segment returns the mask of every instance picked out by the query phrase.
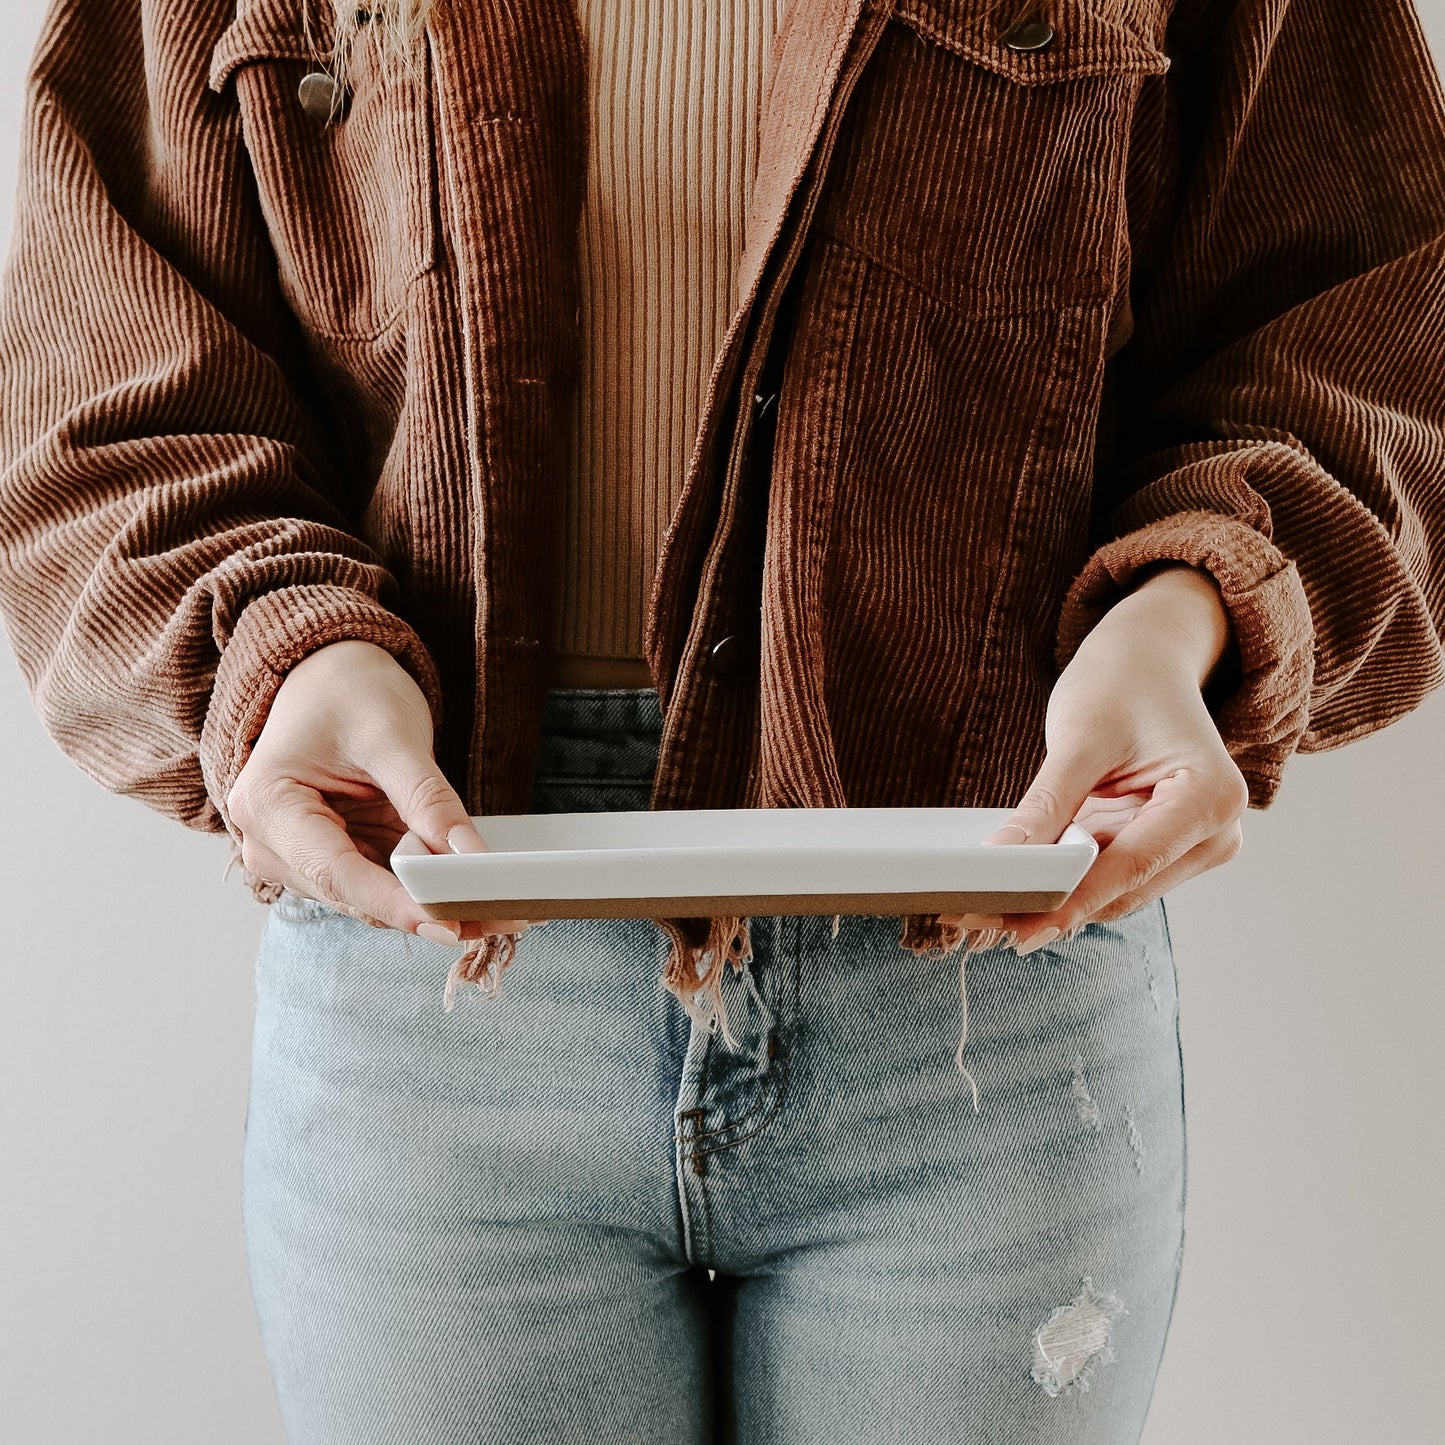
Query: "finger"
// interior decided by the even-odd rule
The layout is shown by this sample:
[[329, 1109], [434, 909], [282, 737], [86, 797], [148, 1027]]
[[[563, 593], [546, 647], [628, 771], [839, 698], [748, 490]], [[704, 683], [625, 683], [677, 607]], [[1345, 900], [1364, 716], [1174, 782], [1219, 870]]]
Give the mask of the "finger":
[[1233, 830], [1227, 830], [1196, 845], [1154, 877], [1146, 886], [1134, 892], [1121, 894], [1091, 916], [1080, 916], [1071, 909], [1062, 909], [1052, 923], [1031, 924], [1016, 931], [1020, 944], [1026, 945], [1046, 927], [1058, 927], [1061, 936], [1071, 938], [1089, 924], [1113, 922], [1155, 901], [1189, 879], [1230, 860], [1239, 851], [1240, 841]]
[[354, 909], [389, 926], [413, 933], [419, 924], [429, 921], [390, 870], [368, 859], [358, 850], [339, 816], [315, 790], [295, 781], [278, 785], [266, 817], [265, 846], [281, 865], [278, 881], [307, 896]]
[[1108, 765], [1075, 750], [1056, 750], [1048, 754], [1025, 794], [1008, 819], [982, 841], [986, 844], [1054, 843], [1062, 835], [1106, 770]]
[[[359, 820], [350, 807], [345, 816], [345, 825], [356, 849], [367, 859], [391, 871], [391, 855], [400, 836], [407, 829], [388, 799], [382, 795], [377, 801], [384, 814], [379, 820]], [[430, 920], [444, 930], [448, 931], [460, 942], [470, 941], [489, 933], [518, 932], [543, 920]], [[452, 942], [443, 935], [429, 931], [424, 935], [441, 944]]]
[[1013, 934], [1022, 946], [1048, 928], [1057, 928], [1058, 936], [1072, 937], [1088, 924], [1113, 922], [1158, 899], [1189, 879], [1231, 860], [1240, 850], [1243, 835], [1237, 825], [1205, 839], [1159, 873], [1141, 890], [1121, 894], [1092, 915], [1085, 915], [1074, 908], [1072, 900], [1054, 913], [1031, 915], [958, 915], [949, 917], [970, 931], [992, 930]]
[[390, 742], [379, 757], [365, 761], [373, 781], [383, 790], [405, 827], [417, 834], [434, 854], [488, 851], [466, 807], [431, 755], [419, 755]]
[[[1108, 845], [1138, 812], [1148, 795], [1135, 792], [1113, 798], [1101, 798], [1091, 794], [1077, 812], [1073, 821], [1093, 836], [1101, 848]], [[969, 912], [958, 914], [939, 914], [940, 922], [954, 924], [969, 930], [998, 929], [1010, 926], [1003, 915], [996, 913]], [[1010, 833], [1009, 838], [1017, 838], [1016, 834]]]
[[1232, 797], [1234, 791], [1226, 787], [1222, 795], [1213, 777], [1185, 767], [1159, 780], [1149, 801], [1100, 854], [1077, 888], [1059, 908], [1047, 913], [1005, 915], [1005, 926], [1014, 929], [1023, 942], [1047, 927], [1072, 928], [1076, 923], [1095, 916], [1123, 895], [1142, 895], [1151, 882], [1196, 846], [1231, 827], [1237, 814], [1221, 824], [1225, 806], [1221, 796]]
[[[464, 803], [431, 756], [416, 754], [392, 747], [369, 767], [373, 780], [385, 793], [403, 824], [417, 834], [434, 853], [472, 853], [489, 851]], [[525, 930], [529, 920], [486, 920], [450, 921], [444, 925], [462, 942], [491, 933], [513, 933]], [[430, 929], [428, 935], [438, 942], [444, 941]]]
[[1225, 835], [1217, 835], [1196, 845], [1157, 875], [1143, 888], [1135, 892], [1122, 894], [1090, 916], [1075, 907], [1072, 900], [1052, 913], [1026, 915], [960, 916], [957, 921], [968, 930], [979, 931], [990, 928], [999, 932], [1011, 933], [1022, 946], [1050, 929], [1057, 930], [1053, 937], [1072, 937], [1088, 924], [1111, 922], [1155, 900], [1189, 878], [1227, 861], [1233, 854], [1221, 840]]
[[1183, 767], [1157, 782], [1150, 799], [1102, 852], [1066, 905], [1071, 918], [1092, 917], [1125, 894], [1137, 894], [1197, 845], [1212, 838], [1234, 822], [1233, 816], [1225, 817], [1224, 797], [1214, 775]]
[[[326, 902], [369, 923], [416, 933], [439, 943], [460, 943], [462, 929], [456, 921], [440, 922], [423, 913], [389, 869], [367, 859], [351, 839], [340, 816], [312, 788], [293, 782], [279, 786], [268, 810], [264, 844], [257, 864], [262, 875], [284, 884], [294, 892]], [[474, 926], [475, 934], [517, 932], [527, 927], [524, 921], [486, 920]]]
[[1000, 928], [1004, 926], [1003, 916], [998, 914], [975, 913], [939, 914], [940, 923], [957, 925], [968, 930], [991, 928]]
[[1093, 915], [1068, 926], [1075, 928], [1091, 922], [1113, 922], [1158, 899], [1189, 879], [1229, 861], [1237, 855], [1242, 845], [1242, 835], [1237, 825], [1199, 843], [1158, 874], [1142, 890], [1121, 894]]
[[1101, 847], [1112, 841], [1123, 828], [1130, 822], [1150, 796], [1150, 790], [1134, 791], [1115, 797], [1103, 798], [1091, 793], [1072, 820], [1090, 834]]

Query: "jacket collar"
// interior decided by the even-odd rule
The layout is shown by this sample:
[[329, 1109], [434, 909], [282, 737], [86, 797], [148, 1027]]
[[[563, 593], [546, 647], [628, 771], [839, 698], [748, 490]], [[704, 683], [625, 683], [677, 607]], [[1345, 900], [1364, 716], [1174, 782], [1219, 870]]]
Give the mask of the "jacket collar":
[[868, 0], [790, 0], [773, 48], [758, 138], [758, 160], [748, 205], [744, 249], [739, 263], [736, 294], [744, 299], [751, 294], [818, 141], [845, 56], [864, 15]]

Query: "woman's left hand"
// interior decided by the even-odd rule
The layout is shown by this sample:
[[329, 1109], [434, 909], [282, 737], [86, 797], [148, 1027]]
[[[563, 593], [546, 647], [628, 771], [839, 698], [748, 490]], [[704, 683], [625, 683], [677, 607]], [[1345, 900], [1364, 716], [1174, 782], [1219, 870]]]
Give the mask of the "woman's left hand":
[[1047, 705], [1045, 761], [1011, 818], [984, 841], [998, 844], [1055, 843], [1072, 820], [1098, 839], [1101, 853], [1070, 897], [1052, 913], [942, 915], [944, 921], [1013, 933], [1022, 954], [1093, 921], [1113, 920], [1156, 899], [1182, 881], [1233, 858], [1242, 846], [1241, 817], [1249, 803], [1247, 783], [1225, 747], [1202, 692], [1233, 646], [1228, 615], [1213, 579], [1201, 569], [1175, 562], [1153, 572], [1104, 614], [1058, 678]]

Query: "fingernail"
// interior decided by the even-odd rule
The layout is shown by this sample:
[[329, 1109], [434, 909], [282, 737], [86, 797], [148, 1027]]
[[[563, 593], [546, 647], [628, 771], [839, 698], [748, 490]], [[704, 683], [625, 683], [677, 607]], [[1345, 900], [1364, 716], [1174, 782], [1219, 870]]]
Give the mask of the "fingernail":
[[1020, 835], [1019, 842], [1026, 842], [1031, 835], [1029, 830], [1021, 824], [1015, 823], [1010, 823], [1002, 826], [983, 840], [985, 844], [993, 844], [1007, 842], [999, 835], [1007, 832], [1015, 831]]
[[447, 831], [447, 843], [453, 853], [470, 853], [489, 851], [486, 845], [477, 832], [474, 825], [470, 823], [458, 823]]
[[438, 944], [455, 947], [461, 943], [457, 934], [443, 925], [435, 922], [426, 922], [417, 926], [416, 934]]
[[1019, 956], [1024, 956], [1044, 946], [1058, 938], [1062, 931], [1054, 925], [1038, 932], [1016, 945], [1016, 951]]

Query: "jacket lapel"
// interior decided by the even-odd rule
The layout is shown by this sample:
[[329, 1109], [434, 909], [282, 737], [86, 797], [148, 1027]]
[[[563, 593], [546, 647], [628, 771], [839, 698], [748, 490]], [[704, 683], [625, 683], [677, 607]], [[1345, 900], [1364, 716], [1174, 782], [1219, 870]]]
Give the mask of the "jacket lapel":
[[748, 204], [744, 248], [739, 264], [735, 296], [749, 299], [819, 139], [846, 52], [862, 18], [866, 0], [790, 0], [773, 48], [758, 140], [758, 161]]

